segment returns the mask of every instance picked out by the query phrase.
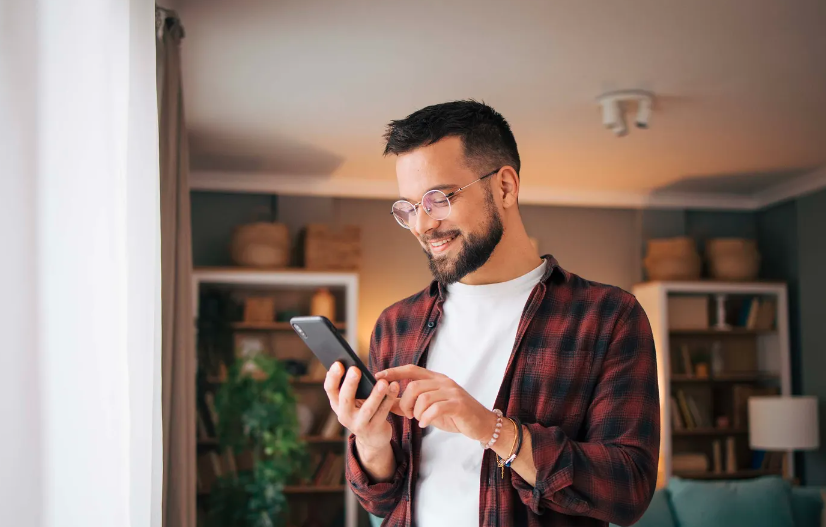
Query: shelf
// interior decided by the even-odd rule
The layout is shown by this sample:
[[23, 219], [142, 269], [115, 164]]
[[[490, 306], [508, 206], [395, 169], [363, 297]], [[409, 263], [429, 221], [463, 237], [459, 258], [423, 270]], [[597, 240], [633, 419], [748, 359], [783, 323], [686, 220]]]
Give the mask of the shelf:
[[694, 428], [692, 429], [672, 430], [672, 436], [695, 436], [728, 435], [740, 435], [749, 433], [747, 429], [728, 429], [706, 428]]
[[760, 329], [733, 328], [729, 330], [722, 330], [711, 328], [706, 329], [672, 329], [668, 331], [671, 336], [717, 336], [721, 337], [730, 336], [753, 336], [777, 333], [775, 329], [762, 330]]
[[[324, 382], [324, 379], [314, 379], [304, 376], [300, 377], [294, 377], [290, 378], [290, 383], [295, 386], [323, 386]], [[218, 377], [213, 376], [206, 379], [206, 383], [217, 385], [222, 384], [226, 381]]]
[[674, 472], [674, 476], [675, 476], [687, 479], [705, 479], [709, 480], [738, 479], [756, 478], [757, 477], [771, 475], [779, 475], [779, 473], [775, 471], [765, 470], [740, 470], [733, 473], [728, 473], [724, 472], [720, 473], [706, 472]]
[[752, 382], [775, 381], [779, 379], [778, 374], [762, 373], [744, 373], [742, 374], [733, 373], [729, 374], [725, 374], [704, 378], [699, 378], [695, 376], [690, 376], [683, 374], [672, 374], [670, 378], [670, 382], [683, 383], [718, 383], [741, 382]]
[[[305, 436], [300, 439], [309, 444], [331, 444], [336, 445], [344, 443], [345, 439], [343, 436], [331, 438], [323, 436]], [[218, 447], [218, 442], [216, 438], [207, 438], [205, 439], [198, 439], [197, 442], [198, 446], [207, 447]]]
[[[236, 330], [257, 331], [294, 331], [289, 322], [234, 322], [230, 325]], [[346, 329], [346, 322], [335, 322], [334, 324], [337, 329], [342, 330]]]
[[334, 485], [332, 486], [285, 486], [282, 491], [286, 494], [312, 494], [333, 493], [344, 492], [346, 488], [344, 485]]

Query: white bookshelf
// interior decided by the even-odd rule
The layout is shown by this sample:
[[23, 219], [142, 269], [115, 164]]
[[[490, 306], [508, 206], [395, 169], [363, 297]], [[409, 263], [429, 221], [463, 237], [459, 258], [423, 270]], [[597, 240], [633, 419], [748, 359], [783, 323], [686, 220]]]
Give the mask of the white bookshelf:
[[[358, 320], [358, 292], [359, 278], [357, 273], [308, 271], [300, 269], [274, 270], [231, 268], [196, 268], [193, 273], [193, 304], [196, 317], [199, 312], [199, 296], [203, 286], [215, 286], [243, 290], [312, 290], [322, 287], [343, 290], [344, 300], [344, 312], [337, 317], [344, 325], [344, 336], [353, 349], [359, 354], [357, 334]], [[288, 500], [291, 501], [291, 496], [341, 493], [344, 504], [345, 527], [357, 527], [359, 506], [355, 496], [346, 484], [342, 486], [324, 487], [285, 488]], [[283, 326], [292, 331], [287, 324], [271, 324], [271, 331], [284, 331]], [[320, 390], [325, 397], [321, 383], [311, 388]], [[348, 434], [345, 430], [343, 449], [346, 445]]]
[[[703, 441], [709, 436], [734, 436], [748, 444], [748, 429], [713, 429], [673, 432], [671, 398], [674, 384], [712, 385], [712, 380], [673, 374], [676, 365], [672, 364], [672, 338], [692, 338], [722, 341], [724, 346], [727, 339], [738, 339], [756, 348], [757, 371], [752, 373], [724, 374], [714, 378], [716, 384], [769, 381], [778, 387], [781, 395], [791, 395], [791, 385], [787, 290], [785, 284], [756, 282], [742, 283], [707, 281], [660, 281], [637, 284], [632, 291], [649, 317], [656, 349], [661, 415], [661, 440], [657, 487], [665, 486], [672, 475], [672, 460], [675, 435], [682, 441], [690, 440]], [[716, 295], [724, 295], [728, 298], [756, 297], [773, 300], [775, 304], [775, 326], [770, 330], [755, 330], [744, 328], [716, 329]], [[673, 296], [706, 296], [711, 298], [709, 309], [710, 320], [708, 329], [673, 330], [669, 326], [669, 299]], [[759, 471], [744, 468], [732, 474], [696, 474], [699, 479], [748, 477], [758, 475]], [[786, 452], [789, 474], [794, 477], [793, 456]]]

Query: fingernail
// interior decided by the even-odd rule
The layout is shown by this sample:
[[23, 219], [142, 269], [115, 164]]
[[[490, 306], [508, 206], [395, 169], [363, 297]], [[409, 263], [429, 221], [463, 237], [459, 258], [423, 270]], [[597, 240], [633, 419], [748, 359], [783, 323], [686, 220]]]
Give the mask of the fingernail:
[[422, 428], [426, 428], [426, 425], [424, 423], [420, 422], [419, 423], [419, 427]]
[[390, 385], [390, 391], [394, 393], [398, 392], [399, 388], [399, 385], [395, 382]]
[[383, 371], [379, 371], [381, 372], [376, 373], [374, 377], [377, 379], [385, 377], [386, 373]]
[[386, 384], [382, 383], [378, 383], [377, 386], [378, 393], [384, 393], [385, 389], [387, 388]]
[[356, 375], [356, 373], [354, 369], [350, 369], [347, 374], [348, 378], [354, 378]]

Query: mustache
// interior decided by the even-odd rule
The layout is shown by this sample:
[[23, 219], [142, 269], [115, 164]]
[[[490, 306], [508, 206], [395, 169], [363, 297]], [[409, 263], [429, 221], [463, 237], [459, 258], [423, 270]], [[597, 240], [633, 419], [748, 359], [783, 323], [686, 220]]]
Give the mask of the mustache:
[[422, 242], [427, 243], [434, 240], [458, 236], [462, 233], [458, 230], [452, 230], [450, 231], [446, 231], [434, 233], [428, 235], [421, 238]]

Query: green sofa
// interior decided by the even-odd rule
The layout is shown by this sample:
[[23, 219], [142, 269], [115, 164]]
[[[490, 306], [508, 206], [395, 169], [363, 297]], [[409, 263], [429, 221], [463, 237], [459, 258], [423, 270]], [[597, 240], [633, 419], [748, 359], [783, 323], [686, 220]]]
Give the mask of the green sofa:
[[[728, 481], [698, 481], [672, 477], [667, 488], [657, 490], [645, 514], [634, 526], [639, 527], [826, 527], [823, 521], [823, 506], [821, 488], [811, 487], [794, 487], [779, 477], [764, 477], [746, 480]], [[372, 527], [380, 527], [381, 519], [371, 515], [370, 519]]]
[[794, 487], [780, 477], [771, 476], [744, 480], [710, 481], [689, 480], [676, 477], [670, 479], [667, 488], [657, 490], [647, 510], [641, 519], [634, 525], [638, 527], [733, 527], [737, 526], [760, 527], [826, 527], [822, 522], [823, 504], [820, 487]]

